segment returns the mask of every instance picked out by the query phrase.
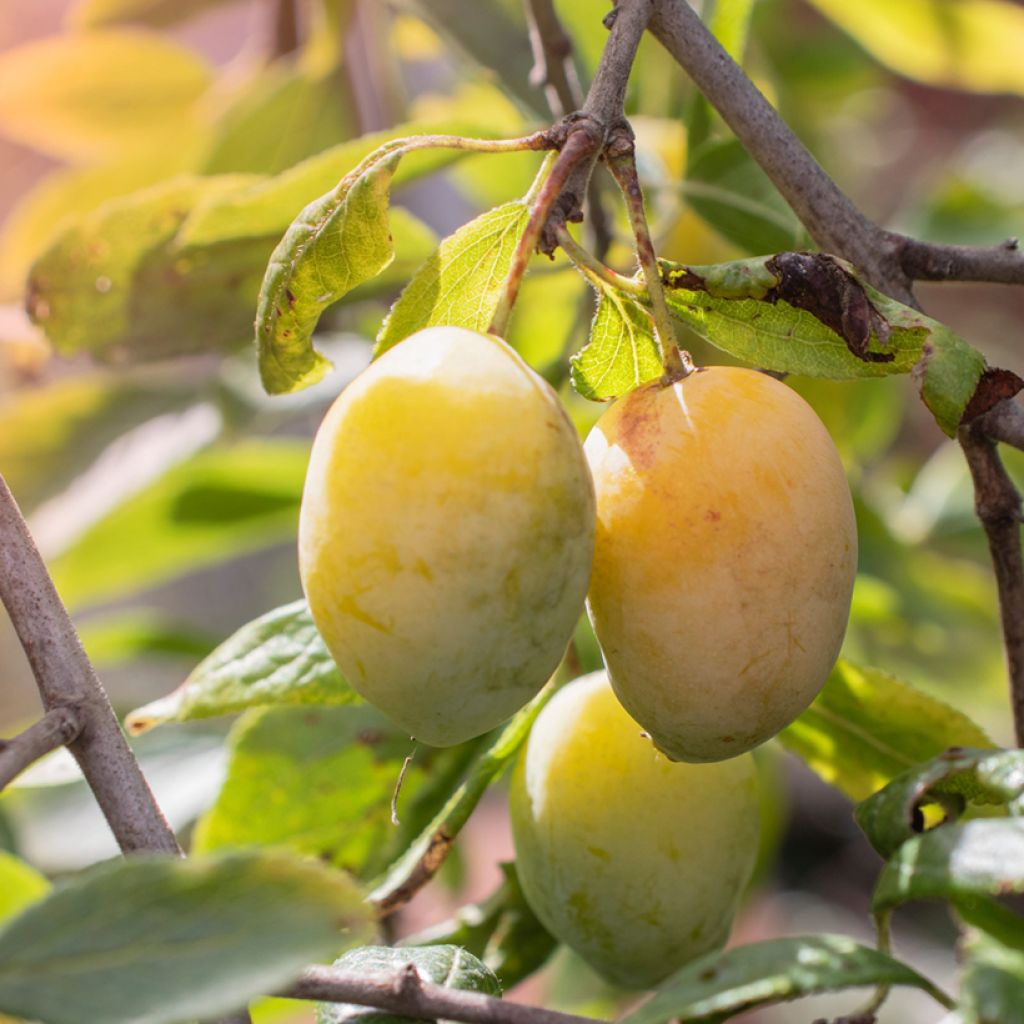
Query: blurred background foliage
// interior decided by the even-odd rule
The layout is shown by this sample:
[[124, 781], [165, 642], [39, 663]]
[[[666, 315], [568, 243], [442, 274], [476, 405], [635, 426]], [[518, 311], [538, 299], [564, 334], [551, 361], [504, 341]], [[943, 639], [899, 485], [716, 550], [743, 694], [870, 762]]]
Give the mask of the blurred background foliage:
[[[172, 689], [201, 657], [241, 624], [300, 595], [292, 548], [309, 439], [327, 403], [369, 359], [371, 342], [401, 286], [441, 238], [482, 210], [525, 193], [539, 165], [535, 154], [410, 159], [395, 187], [395, 266], [327, 313], [316, 342], [337, 365], [326, 381], [298, 395], [270, 400], [260, 391], [250, 339], [257, 290], [268, 255], [292, 217], [373, 147], [362, 141], [439, 126], [476, 135], [520, 135], [552, 119], [531, 77], [532, 58], [518, 0], [75, 0], [39, 0], [0, 8], [0, 468], [18, 498], [118, 708], [124, 711]], [[1024, 227], [1024, 7], [1009, 0], [719, 0], [706, 12], [758, 83], [834, 177], [872, 217], [901, 230], [945, 242], [997, 243]], [[1011, 739], [995, 593], [963, 459], [921, 406], [909, 379], [839, 382], [793, 379], [830, 428], [845, 461], [856, 499], [862, 555], [845, 655], [889, 671], [971, 715], [1001, 744]], [[300, 801], [304, 782], [319, 794], [293, 825], [298, 845], [370, 874], [386, 862], [387, 816], [357, 839], [372, 851], [349, 850], [339, 823], [381, 813], [402, 756], [395, 739], [356, 751], [340, 742], [345, 728], [284, 709], [247, 714], [231, 735], [232, 785], [219, 791], [228, 756], [220, 724], [180, 727], [140, 740], [142, 762], [174, 824], [185, 829], [217, 801], [197, 832], [200, 847], [280, 837], [244, 834], [258, 777], [277, 778], [283, 808]], [[767, 181], [654, 41], [645, 40], [628, 98], [659, 254], [695, 265], [807, 245], [803, 231]], [[867, 894], [879, 862], [851, 822], [848, 802], [773, 747], [763, 752], [770, 843], [737, 939], [820, 929], [867, 935]], [[113, 854], [96, 809], [56, 758], [0, 799], [0, 842], [51, 876]], [[566, 357], [583, 343], [593, 306], [589, 290], [563, 259], [537, 260], [515, 310], [510, 341], [560, 388], [582, 433], [602, 410], [568, 390]], [[983, 350], [990, 362], [1023, 373], [1024, 292], [994, 285], [921, 287], [924, 308]], [[423, 894], [399, 920], [396, 934], [413, 933], [495, 886], [511, 849], [500, 798], [481, 804], [438, 891]], [[579, 1012], [606, 1013], [621, 998], [562, 951], [522, 995]], [[34, 687], [6, 621], [0, 627], [0, 732], [7, 733], [36, 714]], [[558, 0], [585, 83], [606, 37], [595, 0]], [[951, 926], [925, 910], [904, 940], [911, 958], [940, 977], [952, 971]], [[459, 769], [448, 755], [425, 759], [406, 783], [410, 798]], [[632, 270], [626, 226], [617, 214], [609, 263]], [[905, 1022], [932, 1019], [922, 995], [893, 1002]], [[315, 751], [314, 763], [289, 781], [290, 748]], [[808, 1020], [813, 1007], [756, 1014], [758, 1021]], [[685, 337], [698, 363], [724, 360], [702, 340]], [[267, 1004], [258, 1020], [298, 1020], [295, 1009]], [[581, 624], [580, 656], [592, 668], [597, 652]], [[28, 270], [36, 262], [42, 290], [25, 295]], [[1012, 472], [1024, 483], [1024, 458], [1006, 453]]]

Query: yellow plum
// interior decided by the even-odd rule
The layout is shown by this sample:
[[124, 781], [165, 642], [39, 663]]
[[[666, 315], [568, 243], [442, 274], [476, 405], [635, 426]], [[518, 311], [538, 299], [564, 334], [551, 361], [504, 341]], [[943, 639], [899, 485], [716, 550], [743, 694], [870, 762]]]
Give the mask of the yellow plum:
[[594, 521], [593, 489], [580, 442], [554, 391], [500, 338], [459, 328], [433, 327], [418, 332], [381, 356], [344, 390], [325, 417], [314, 441], [300, 515], [298, 566], [315, 623], [343, 673], [360, 694], [424, 743], [441, 746], [459, 743], [496, 727], [529, 700], [557, 667], [582, 609], [592, 560]]
[[626, 709], [669, 757], [693, 762], [729, 758], [763, 743], [797, 717], [820, 691], [838, 655], [847, 623], [857, 558], [856, 528], [847, 479], [833, 442], [812, 408], [786, 385], [762, 373], [740, 368], [714, 367], [696, 371], [669, 386], [660, 381], [638, 388], [611, 407], [596, 424], [584, 445], [597, 493], [597, 535], [588, 607], [616, 694]]
[[618, 702], [603, 671], [576, 680], [558, 692], [537, 719], [514, 771], [510, 800], [517, 869], [525, 897], [545, 927], [612, 981], [633, 988], [651, 987], [688, 962], [725, 944], [738, 902], [750, 878], [757, 854], [759, 802], [755, 767], [751, 754], [715, 764], [683, 764], [671, 761], [655, 749]]

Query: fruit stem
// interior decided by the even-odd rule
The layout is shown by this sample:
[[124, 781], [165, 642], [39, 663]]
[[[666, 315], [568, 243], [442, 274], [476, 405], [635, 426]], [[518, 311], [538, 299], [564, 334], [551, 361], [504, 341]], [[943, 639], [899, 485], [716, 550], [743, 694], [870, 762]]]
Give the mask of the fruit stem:
[[602, 141], [591, 132], [583, 130], [570, 132], [560, 153], [536, 194], [527, 226], [517, 246], [503, 290], [489, 328], [491, 333], [504, 337], [513, 306], [530, 259], [540, 240], [556, 202], [575, 169], [582, 163], [593, 158]]
[[584, 276], [600, 289], [607, 286], [639, 298], [647, 296], [647, 290], [638, 280], [620, 274], [596, 258], [574, 239], [565, 225], [559, 225], [555, 232], [559, 245]]
[[665, 297], [656, 256], [645, 212], [643, 194], [638, 177], [631, 141], [625, 151], [606, 156], [606, 162], [624, 196], [627, 212], [636, 242], [638, 259], [643, 273], [650, 302], [655, 334], [667, 383], [683, 379], [694, 369], [692, 362], [678, 347], [673, 322]]

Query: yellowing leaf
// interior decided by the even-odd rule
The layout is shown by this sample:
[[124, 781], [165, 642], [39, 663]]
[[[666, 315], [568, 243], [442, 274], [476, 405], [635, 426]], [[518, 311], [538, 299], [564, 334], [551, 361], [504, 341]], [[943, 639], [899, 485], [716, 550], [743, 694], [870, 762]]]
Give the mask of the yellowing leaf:
[[97, 166], [61, 168], [48, 175], [23, 198], [4, 223], [0, 236], [0, 295], [12, 297], [21, 293], [29, 266], [47, 247], [72, 218], [93, 212], [105, 201], [122, 196], [188, 170], [194, 165], [197, 149], [183, 141], [172, 146], [154, 147], [151, 151]]
[[1024, 59], [1020, 56], [1024, 37], [1024, 7], [1002, 0], [863, 0], [855, 4], [845, 0], [811, 0], [815, 5], [883, 64], [902, 75], [934, 85], [979, 92], [1024, 93]]
[[46, 38], [23, 45], [0, 56], [0, 133], [47, 153], [72, 160], [100, 160], [118, 153], [142, 150], [170, 139], [188, 140], [198, 129], [197, 107], [210, 82], [211, 72], [202, 58], [162, 37], [139, 31], [116, 30]]

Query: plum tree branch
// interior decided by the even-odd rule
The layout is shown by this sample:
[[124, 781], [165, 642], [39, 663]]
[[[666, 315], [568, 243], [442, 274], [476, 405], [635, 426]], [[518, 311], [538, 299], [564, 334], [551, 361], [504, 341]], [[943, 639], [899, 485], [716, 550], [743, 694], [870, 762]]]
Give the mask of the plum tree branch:
[[150, 851], [181, 855], [181, 850], [172, 831], [154, 799], [52, 581], [5, 480], [0, 475], [0, 595], [29, 662], [47, 712], [64, 709], [80, 724], [80, 730], [68, 745], [95, 796], [123, 852]]
[[564, 117], [580, 107], [584, 97], [572, 57], [572, 42], [557, 16], [552, 0], [526, 0], [525, 7], [534, 62], [530, 77], [530, 84], [544, 88], [548, 104], [554, 116], [558, 118]]
[[0, 792], [23, 771], [36, 761], [56, 749], [73, 741], [81, 730], [81, 723], [78, 716], [71, 707], [63, 706], [48, 710], [40, 720], [10, 740], [0, 740]]
[[686, 0], [656, 0], [650, 30], [683, 68], [777, 188], [821, 248], [852, 261], [875, 287], [910, 305], [916, 305], [911, 288], [914, 280], [959, 280], [1024, 283], [1024, 254], [1013, 242], [989, 247], [953, 246], [923, 242], [881, 228], [864, 215], [818, 163], [732, 57], [726, 52]]
[[604, 1024], [594, 1019], [515, 1003], [479, 993], [448, 988], [423, 980], [410, 964], [406, 969], [390, 974], [365, 974], [319, 966], [308, 967], [299, 981], [279, 995], [289, 998], [347, 1003], [375, 1008], [413, 1018], [454, 1020], [467, 1024]]

